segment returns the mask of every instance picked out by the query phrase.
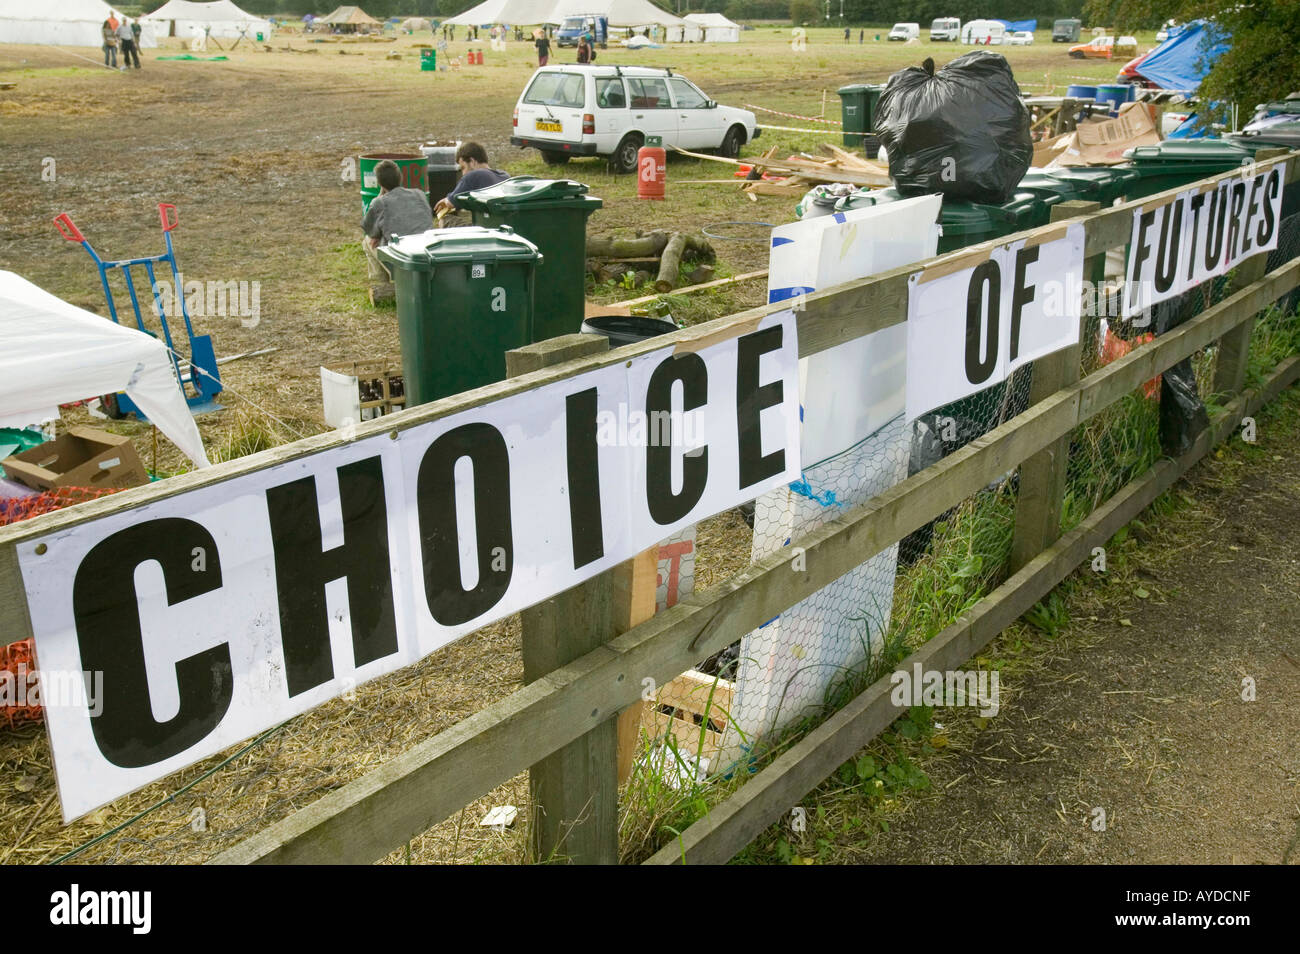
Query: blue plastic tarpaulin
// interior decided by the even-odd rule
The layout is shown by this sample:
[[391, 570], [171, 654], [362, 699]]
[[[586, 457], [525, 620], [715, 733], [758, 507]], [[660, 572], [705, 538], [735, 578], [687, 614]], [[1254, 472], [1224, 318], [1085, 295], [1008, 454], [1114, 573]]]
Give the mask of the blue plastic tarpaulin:
[[1231, 47], [1231, 39], [1222, 28], [1209, 24], [1204, 20], [1197, 20], [1189, 23], [1177, 34], [1148, 54], [1135, 68], [1138, 73], [1161, 88], [1191, 91], [1196, 89], [1215, 61]]
[[1014, 21], [1000, 20], [995, 21], [1003, 24], [1008, 33], [1015, 32], [1035, 32], [1037, 22], [1035, 18], [1031, 20]]

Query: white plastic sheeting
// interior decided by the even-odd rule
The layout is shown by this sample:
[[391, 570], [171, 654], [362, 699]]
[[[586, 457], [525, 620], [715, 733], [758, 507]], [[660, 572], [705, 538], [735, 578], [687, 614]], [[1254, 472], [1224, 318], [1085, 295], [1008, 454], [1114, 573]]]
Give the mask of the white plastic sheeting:
[[200, 435], [178, 384], [163, 342], [67, 303], [12, 272], [0, 271], [0, 426], [22, 426], [48, 418], [50, 410], [60, 404], [124, 390], [155, 425], [200, 468], [209, 464]]

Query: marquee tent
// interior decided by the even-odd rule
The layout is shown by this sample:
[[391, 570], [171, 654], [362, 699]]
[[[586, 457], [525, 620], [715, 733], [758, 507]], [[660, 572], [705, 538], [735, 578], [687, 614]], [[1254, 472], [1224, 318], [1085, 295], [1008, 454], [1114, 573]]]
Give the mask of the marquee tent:
[[699, 13], [697, 14], [687, 14], [683, 19], [688, 23], [697, 25], [703, 30], [703, 42], [739, 42], [741, 30], [740, 26], [719, 13]]
[[[45, 0], [39, 3], [28, 0], [0, 0], [0, 43], [97, 47], [102, 45], [101, 27], [114, 11], [104, 0]], [[154, 28], [142, 20], [141, 47], [157, 46]]]
[[209, 464], [195, 423], [178, 384], [165, 345], [160, 340], [67, 303], [12, 272], [0, 271], [0, 426], [25, 426], [57, 416], [58, 405], [123, 390], [173, 443], [201, 468]]
[[242, 10], [230, 0], [214, 0], [210, 2], [194, 2], [190, 0], [170, 0], [165, 5], [141, 18], [141, 23], [155, 23], [158, 35], [188, 38], [210, 36], [218, 38], [238, 38], [242, 36], [253, 40], [259, 31], [265, 37], [270, 36], [272, 28], [270, 21]]
[[666, 39], [670, 42], [679, 42], [696, 43], [704, 41], [704, 30], [698, 23], [684, 21], [679, 25], [671, 25], [666, 28]]
[[681, 25], [684, 21], [656, 6], [648, 0], [485, 0], [485, 2], [442, 22], [453, 25], [464, 25], [561, 23], [568, 16], [606, 16], [611, 27], [630, 27], [654, 25]]
[[313, 22], [342, 27], [351, 27], [355, 30], [362, 28], [382, 28], [382, 22], [372, 17], [359, 7], [353, 6], [340, 6], [329, 14], [323, 17], [319, 17]]

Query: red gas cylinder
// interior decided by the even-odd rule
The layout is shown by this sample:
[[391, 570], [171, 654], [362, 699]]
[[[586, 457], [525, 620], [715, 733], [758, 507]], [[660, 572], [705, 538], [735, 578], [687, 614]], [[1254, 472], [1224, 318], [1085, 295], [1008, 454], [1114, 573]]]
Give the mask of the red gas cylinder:
[[637, 164], [638, 188], [638, 199], [664, 200], [665, 196], [666, 170], [666, 153], [661, 144], [661, 137], [647, 137], [646, 144], [639, 149]]

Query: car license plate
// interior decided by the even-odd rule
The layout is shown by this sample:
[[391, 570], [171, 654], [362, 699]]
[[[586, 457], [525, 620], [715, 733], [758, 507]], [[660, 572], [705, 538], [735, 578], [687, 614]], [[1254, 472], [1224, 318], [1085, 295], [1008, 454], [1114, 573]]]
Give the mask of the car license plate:
[[537, 131], [558, 132], [562, 132], [562, 124], [557, 121], [550, 121], [537, 119], [535, 123], [535, 127]]

